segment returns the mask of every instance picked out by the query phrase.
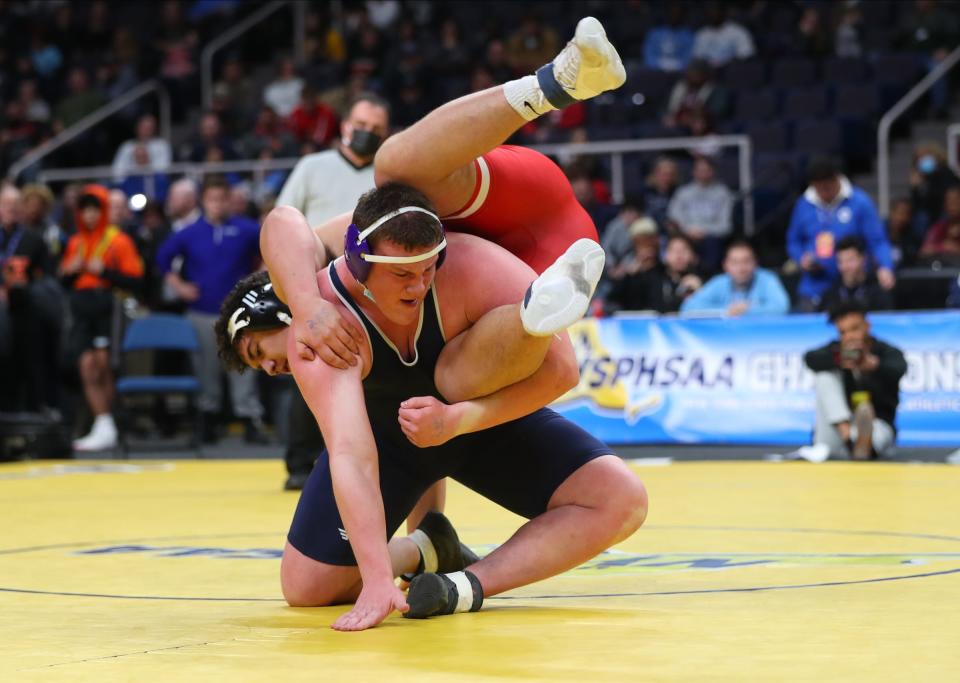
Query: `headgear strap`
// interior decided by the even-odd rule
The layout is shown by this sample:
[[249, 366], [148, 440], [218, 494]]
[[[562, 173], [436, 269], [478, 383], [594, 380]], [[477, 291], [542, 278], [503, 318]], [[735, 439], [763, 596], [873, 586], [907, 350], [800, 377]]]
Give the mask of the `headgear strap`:
[[[367, 253], [361, 253], [359, 257], [368, 262], [405, 264], [418, 262], [432, 257], [440, 253], [446, 246], [445, 235], [439, 244], [433, 249], [428, 252], [412, 256], [386, 256]], [[415, 206], [408, 206], [397, 209], [386, 214], [358, 234], [356, 241], [357, 245], [366, 240], [368, 236], [388, 221], [400, 215], [411, 212], [419, 212], [431, 217], [441, 224], [440, 218], [429, 210]]]

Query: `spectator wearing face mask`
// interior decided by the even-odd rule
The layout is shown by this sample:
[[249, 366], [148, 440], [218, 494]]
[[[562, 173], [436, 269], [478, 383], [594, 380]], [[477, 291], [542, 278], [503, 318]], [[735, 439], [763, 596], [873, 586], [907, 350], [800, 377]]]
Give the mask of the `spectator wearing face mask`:
[[377, 150], [387, 135], [389, 128], [389, 104], [375, 94], [361, 94], [354, 101], [340, 127], [341, 138], [334, 149], [307, 155], [297, 163], [277, 199], [277, 205], [292, 206], [303, 212], [312, 227], [332, 217], [353, 210], [361, 194], [375, 187], [373, 161]]
[[922, 239], [931, 225], [939, 220], [943, 213], [944, 205], [944, 197], [948, 188], [960, 184], [960, 180], [948, 166], [944, 149], [933, 143], [925, 142], [916, 146], [913, 155], [913, 166], [910, 172], [911, 201], [914, 212], [914, 227], [917, 234]]

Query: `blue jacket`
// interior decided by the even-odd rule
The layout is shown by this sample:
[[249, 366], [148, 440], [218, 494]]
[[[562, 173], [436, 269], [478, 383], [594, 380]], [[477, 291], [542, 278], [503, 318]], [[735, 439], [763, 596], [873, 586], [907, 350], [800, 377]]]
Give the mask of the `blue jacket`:
[[660, 26], [652, 29], [648, 34], [644, 42], [644, 60], [647, 67], [652, 69], [675, 72], [684, 70], [690, 62], [692, 56], [695, 34], [690, 28], [683, 26], [674, 27], [668, 26]]
[[260, 264], [259, 237], [259, 226], [251, 220], [231, 218], [222, 226], [214, 226], [201, 217], [198, 221], [171, 235], [161, 244], [156, 259], [157, 265], [164, 274], [170, 272], [173, 259], [178, 256], [183, 257], [184, 261], [180, 274], [183, 279], [197, 285], [200, 291], [199, 299], [189, 304], [190, 310], [211, 314], [218, 314], [221, 303], [229, 292], [240, 279], [254, 271]]
[[790, 304], [789, 297], [776, 274], [763, 268], [757, 268], [752, 282], [747, 290], [736, 290], [729, 275], [721, 274], [713, 277], [700, 289], [685, 300], [680, 309], [680, 313], [701, 312], [723, 313], [733, 302], [746, 301], [750, 304], [745, 315], [771, 315], [788, 313]]
[[836, 264], [835, 251], [836, 244], [845, 237], [856, 236], [862, 240], [875, 267], [893, 268], [891, 247], [876, 209], [871, 199], [865, 192], [852, 186], [846, 178], [841, 178], [841, 192], [832, 205], [823, 204], [812, 187], [808, 188], [802, 197], [798, 199], [794, 209], [787, 235], [787, 248], [790, 258], [799, 264], [805, 253], [813, 253], [821, 267], [819, 271], [804, 271], [798, 285], [797, 294], [801, 297], [818, 300], [839, 275]]

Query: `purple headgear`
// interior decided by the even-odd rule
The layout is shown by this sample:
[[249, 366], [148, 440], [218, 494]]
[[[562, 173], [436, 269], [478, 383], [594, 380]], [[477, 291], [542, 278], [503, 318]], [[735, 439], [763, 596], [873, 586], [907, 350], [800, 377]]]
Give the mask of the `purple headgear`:
[[[355, 224], [351, 223], [346, 232], [344, 246], [344, 253], [347, 266], [358, 282], [364, 283], [369, 276], [372, 263], [397, 263], [402, 264], [418, 262], [438, 255], [437, 268], [442, 264], [445, 256], [446, 239], [442, 224], [438, 216], [426, 209], [414, 206], [406, 206], [388, 213], [361, 232]], [[386, 256], [373, 254], [367, 239], [374, 231], [390, 220], [402, 214], [411, 212], [418, 212], [430, 216], [440, 224], [442, 238], [440, 243], [434, 248], [428, 252], [412, 256]]]

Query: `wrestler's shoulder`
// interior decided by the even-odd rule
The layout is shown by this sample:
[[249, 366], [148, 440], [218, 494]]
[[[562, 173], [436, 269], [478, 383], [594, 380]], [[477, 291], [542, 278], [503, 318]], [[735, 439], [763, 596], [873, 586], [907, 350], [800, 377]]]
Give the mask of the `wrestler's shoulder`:
[[446, 259], [452, 262], [456, 261], [466, 265], [483, 265], [476, 262], [476, 258], [494, 258], [512, 260], [517, 259], [510, 252], [497, 244], [484, 238], [471, 234], [456, 232], [448, 232], [446, 236], [448, 247]]

